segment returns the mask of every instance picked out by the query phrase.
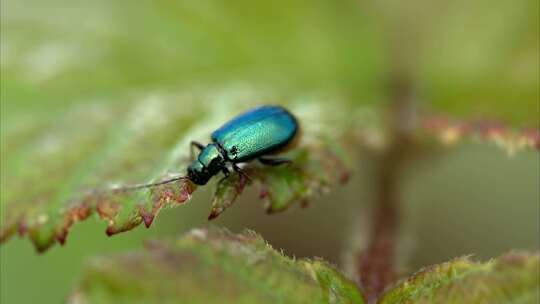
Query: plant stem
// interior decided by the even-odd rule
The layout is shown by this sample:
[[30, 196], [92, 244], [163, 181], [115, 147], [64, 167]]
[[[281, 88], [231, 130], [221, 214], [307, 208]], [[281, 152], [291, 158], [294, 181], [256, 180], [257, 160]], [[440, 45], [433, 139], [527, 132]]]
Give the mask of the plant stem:
[[357, 256], [357, 276], [359, 285], [364, 291], [368, 303], [374, 303], [388, 284], [394, 282], [397, 277], [395, 269], [395, 256], [399, 218], [400, 203], [399, 180], [404, 163], [409, 153], [411, 146], [410, 128], [412, 127], [411, 96], [410, 85], [401, 78], [395, 78], [391, 88], [393, 102], [390, 113], [390, 135], [391, 141], [385, 152], [379, 157], [374, 177], [375, 185], [375, 205], [372, 217], [373, 221], [366, 249]]

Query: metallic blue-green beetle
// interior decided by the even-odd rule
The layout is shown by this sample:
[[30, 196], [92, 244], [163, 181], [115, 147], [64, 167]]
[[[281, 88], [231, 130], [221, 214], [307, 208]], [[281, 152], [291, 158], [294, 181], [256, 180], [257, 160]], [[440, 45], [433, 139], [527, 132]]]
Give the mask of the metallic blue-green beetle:
[[196, 142], [191, 142], [191, 149], [198, 148], [200, 152], [196, 159], [191, 163], [187, 170], [187, 178], [197, 185], [205, 185], [209, 179], [220, 172], [224, 173], [225, 177], [229, 176], [229, 164], [238, 173], [243, 174], [237, 164], [257, 159], [263, 164], [270, 165], [278, 165], [290, 162], [290, 160], [268, 156], [278, 152], [291, 145], [298, 134], [299, 128], [298, 122], [294, 116], [284, 108], [279, 106], [262, 106], [241, 114], [234, 118], [212, 133], [211, 138], [212, 142], [206, 146]]

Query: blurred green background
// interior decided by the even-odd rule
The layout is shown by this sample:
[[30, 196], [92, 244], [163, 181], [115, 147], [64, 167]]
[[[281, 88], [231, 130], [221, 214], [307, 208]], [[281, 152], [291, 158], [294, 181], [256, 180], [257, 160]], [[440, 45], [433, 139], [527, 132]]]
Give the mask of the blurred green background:
[[[135, 103], [134, 96], [194, 87], [216, 87], [239, 84], [265, 88], [286, 99], [314, 93], [340, 97], [346, 107], [379, 108], [389, 100], [387, 81], [395, 72], [407, 76], [414, 88], [415, 98], [420, 109], [463, 119], [489, 118], [519, 127], [538, 127], [539, 113], [539, 3], [533, 0], [513, 1], [462, 0], [435, 4], [430, 1], [275, 1], [268, 3], [245, 1], [67, 1], [7, 0], [1, 2], [1, 123], [2, 145], [6, 135], [38, 116], [37, 127], [62, 119], [65, 111], [78, 104]], [[400, 185], [403, 199], [402, 241], [399, 257], [407, 272], [466, 253], [486, 260], [514, 248], [535, 250], [539, 248], [540, 162], [537, 151], [523, 151], [512, 157], [489, 144], [465, 141], [457, 145], [433, 150], [433, 155], [412, 161], [406, 168]], [[200, 190], [188, 205], [162, 212], [150, 230], [140, 228], [109, 238], [104, 235], [105, 223], [91, 218], [73, 227], [65, 247], [56, 246], [42, 255], [37, 255], [28, 240], [15, 238], [0, 247], [0, 303], [60, 303], [78, 280], [81, 266], [88, 257], [142, 247], [143, 240], [178, 235], [191, 227], [208, 224], [206, 220], [210, 207], [211, 189]], [[366, 231], [373, 199], [372, 175], [375, 169], [370, 155], [359, 152], [360, 163], [348, 184], [314, 200], [309, 209], [293, 208], [287, 212], [270, 216], [264, 214], [255, 192], [250, 190], [236, 205], [212, 224], [229, 226], [235, 232], [247, 227], [260, 233], [273, 245], [294, 256], [321, 256], [341, 266], [348, 251]], [[2, 164], [2, 179], [8, 178]], [[2, 163], [9, 158], [2, 154]]]

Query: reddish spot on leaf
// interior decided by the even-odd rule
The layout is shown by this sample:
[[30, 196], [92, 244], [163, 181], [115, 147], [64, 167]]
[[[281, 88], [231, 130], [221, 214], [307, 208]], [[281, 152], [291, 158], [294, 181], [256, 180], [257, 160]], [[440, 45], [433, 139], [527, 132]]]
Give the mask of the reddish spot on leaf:
[[191, 194], [195, 191], [196, 187], [194, 184], [187, 180], [181, 180], [181, 181], [161, 186], [151, 189], [152, 205], [151, 210], [147, 210], [142, 205], [139, 209], [139, 213], [146, 227], [149, 228], [153, 222], [159, 211], [162, 208], [168, 203], [181, 204], [191, 198]]
[[351, 175], [349, 171], [346, 171], [342, 172], [342, 173], [340, 177], [340, 183], [344, 184], [348, 182], [350, 179]]
[[424, 120], [423, 126], [428, 132], [432, 132], [439, 137], [442, 142], [450, 144], [464, 137], [478, 137], [483, 140], [493, 142], [500, 146], [507, 148], [510, 151], [514, 151], [515, 148], [532, 148], [540, 150], [540, 131], [537, 129], [516, 130], [500, 122], [480, 120], [478, 121], [453, 121], [444, 117], [429, 117]]
[[97, 205], [96, 209], [101, 219], [113, 219], [115, 215], [116, 215], [118, 211], [119, 205], [113, 202], [105, 200], [99, 199]]
[[259, 194], [259, 198], [262, 199], [263, 199], [269, 196], [269, 192], [266, 186], [262, 185]]
[[523, 131], [523, 135], [530, 143], [533, 146], [537, 149], [540, 150], [540, 130], [536, 129], [527, 129]]
[[25, 218], [21, 218], [20, 222], [17, 229], [19, 236], [23, 237], [27, 232], [28, 231], [28, 227], [24, 219]]

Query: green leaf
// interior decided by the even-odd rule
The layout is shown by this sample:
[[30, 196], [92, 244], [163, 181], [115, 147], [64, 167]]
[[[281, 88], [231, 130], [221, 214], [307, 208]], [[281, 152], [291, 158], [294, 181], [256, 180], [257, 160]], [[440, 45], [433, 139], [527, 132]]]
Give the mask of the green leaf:
[[208, 218], [210, 220], [215, 218], [232, 205], [245, 188], [249, 181], [245, 175], [233, 174], [233, 175], [219, 183], [218, 184], [215, 191], [210, 214]]
[[472, 262], [469, 258], [458, 258], [449, 262], [425, 268], [390, 290], [382, 298], [380, 303], [537, 303], [540, 299], [540, 256], [521, 253], [510, 253], [485, 263]]
[[[157, 181], [184, 174], [189, 161], [189, 142], [193, 140], [206, 141], [211, 131], [239, 112], [256, 105], [253, 100], [275, 100], [275, 95], [261, 89], [232, 87], [225, 88], [178, 91], [155, 93], [136, 102], [121, 102], [106, 104], [94, 102], [72, 106], [61, 111], [46, 114], [30, 113], [26, 116], [17, 115], [20, 120], [10, 120], [2, 130], [2, 174], [0, 199], [1, 214], [0, 241], [5, 241], [17, 232], [21, 235], [28, 235], [40, 252], [57, 242], [64, 244], [72, 224], [95, 215], [108, 222], [106, 232], [110, 235], [129, 230], [143, 223], [149, 227], [162, 208], [176, 206], [188, 200], [196, 189], [195, 185], [185, 180], [154, 188], [133, 192], [116, 191], [117, 187]], [[298, 145], [284, 155], [292, 160], [292, 164], [275, 167], [263, 166], [255, 162], [247, 165], [244, 169], [250, 180], [241, 182], [235, 174], [217, 187], [209, 218], [214, 218], [231, 206], [250, 181], [259, 188], [260, 196], [265, 200], [267, 213], [283, 211], [295, 203], [305, 206], [314, 195], [318, 195], [347, 180], [354, 162], [355, 151], [365, 148], [377, 151], [385, 150], [389, 137], [376, 110], [352, 109], [342, 104], [324, 105], [324, 97], [312, 97], [310, 105], [306, 106], [302, 98], [292, 100], [287, 105], [300, 121], [302, 132]], [[536, 147], [538, 138], [531, 132], [531, 137], [521, 136], [508, 128], [503, 136], [479, 137], [483, 140], [502, 138], [516, 139], [495, 141], [503, 143], [525, 142], [513, 150]], [[417, 138], [423, 141], [453, 129], [443, 124], [426, 123], [426, 127], [420, 124], [411, 132], [421, 135], [423, 131], [427, 136]], [[221, 108], [212, 102], [204, 104], [202, 100], [223, 102]], [[475, 134], [471, 128], [465, 135]]]
[[274, 249], [255, 233], [250, 231], [239, 234], [233, 234], [225, 230], [209, 229], [195, 229], [176, 241], [157, 241], [148, 243], [145, 251], [129, 253], [95, 259], [86, 269], [85, 274], [79, 286], [69, 298], [69, 303], [177, 303], [181, 302], [196, 303], [363, 303], [362, 297], [354, 283], [343, 276], [336, 269], [320, 259], [310, 260], [305, 259], [297, 260], [289, 258]]
[[[351, 168], [350, 154], [342, 150], [339, 143], [326, 138], [317, 138], [315, 142], [305, 143], [291, 151], [287, 157], [292, 163], [273, 167], [266, 166], [255, 163], [249, 164], [244, 170], [245, 174], [253, 179], [259, 188], [259, 196], [266, 201], [265, 207], [268, 214], [283, 211], [295, 203], [300, 203], [302, 207], [306, 207], [310, 198], [328, 191], [331, 187], [348, 180]], [[219, 184], [215, 193], [210, 219], [215, 218], [233, 204], [235, 200], [242, 192], [249, 181], [246, 177], [236, 175]]]
[[[502, 121], [510, 120], [525, 124], [538, 121], [537, 108], [537, 46], [532, 38], [521, 45], [509, 49], [508, 37], [517, 37], [526, 30], [527, 37], [537, 37], [536, 28], [528, 25], [536, 19], [537, 1], [502, 1], [492, 15], [481, 14], [493, 4], [483, 0], [463, 15], [464, 0], [443, 10], [425, 0], [417, 0], [414, 5], [393, 1], [363, 7], [353, 0], [336, 3], [299, 0], [259, 3], [243, 0], [228, 5], [214, 0], [203, 4], [143, 1], [127, 15], [123, 4], [100, 0], [82, 5], [63, 0], [18, 2], [9, 0], [1, 3], [12, 13], [3, 16], [1, 31], [1, 143], [0, 240], [4, 241], [17, 232], [29, 235], [40, 251], [57, 242], [64, 243], [71, 224], [97, 214], [108, 222], [108, 235], [128, 230], [144, 222], [148, 227], [162, 207], [173, 206], [188, 199], [195, 189], [193, 185], [182, 183], [131, 195], [103, 193], [102, 189], [154, 181], [184, 173], [189, 140], [207, 140], [209, 132], [243, 109], [263, 103], [281, 102], [300, 114], [318, 112], [314, 117], [301, 121], [308, 139], [290, 154], [295, 164], [287, 168], [263, 169], [253, 166], [246, 168], [266, 200], [268, 212], [282, 211], [295, 202], [306, 202], [311, 195], [327, 189], [349, 173], [348, 156], [342, 149], [358, 152], [359, 147], [383, 150], [387, 141], [387, 122], [378, 117], [379, 104], [395, 101], [385, 75], [395, 73], [393, 54], [411, 64], [407, 81], [418, 90], [419, 104], [449, 117], [490, 117]], [[503, 132], [487, 132], [451, 123], [430, 129], [428, 139], [440, 138], [446, 143], [465, 137], [485, 139], [505, 148], [510, 152], [524, 148], [540, 148], [540, 136], [537, 129], [523, 131], [505, 127]], [[216, 216], [232, 204], [240, 192], [232, 179], [218, 191], [211, 214]], [[427, 26], [417, 13], [443, 21], [437, 27]], [[409, 41], [402, 28], [410, 29], [416, 39]], [[486, 26], [477, 28], [478, 16], [486, 19]], [[465, 35], [458, 31], [464, 25], [471, 30]], [[72, 26], [86, 19], [92, 20], [79, 27]], [[440, 45], [448, 46], [441, 56]], [[408, 26], [402, 26], [408, 20], [416, 21]], [[502, 30], [500, 20], [507, 21]]]
[[[106, 232], [110, 235], [129, 230], [143, 223], [149, 227], [161, 209], [176, 206], [188, 200], [196, 189], [195, 185], [186, 179], [160, 186], [136, 191], [122, 191], [123, 187], [149, 182], [154, 182], [185, 174], [185, 169], [189, 163], [189, 142], [193, 140], [208, 141], [210, 132], [239, 112], [257, 105], [251, 101], [265, 97], [262, 91], [231, 88], [211, 90], [213, 97], [205, 90], [188, 94], [183, 92], [158, 94], [143, 99], [134, 106], [130, 103], [98, 104], [82, 104], [55, 114], [29, 116], [27, 122], [2, 133], [3, 146], [2, 189], [1, 193], [2, 221], [0, 237], [3, 242], [17, 232], [21, 235], [28, 235], [40, 252], [57, 242], [64, 244], [70, 227], [75, 223], [95, 215], [108, 222]], [[347, 154], [340, 149], [352, 116], [343, 120], [341, 110], [332, 115], [325, 114], [325, 106], [306, 107], [291, 101], [289, 107], [305, 129], [296, 148], [289, 153], [294, 163], [289, 166], [271, 168], [253, 163], [245, 167], [245, 172], [268, 193], [268, 211], [282, 211], [294, 203], [305, 201], [318, 190], [325, 190], [336, 184], [342, 176], [348, 174], [350, 167]], [[231, 205], [245, 187], [235, 173], [217, 188], [210, 218], [215, 217]], [[205, 106], [199, 100], [219, 100], [229, 107], [219, 107], [210, 103]], [[332, 142], [326, 139], [331, 136], [335, 138]], [[39, 131], [33, 130], [34, 126], [39, 126]], [[344, 122], [336, 125], [335, 120]]]

